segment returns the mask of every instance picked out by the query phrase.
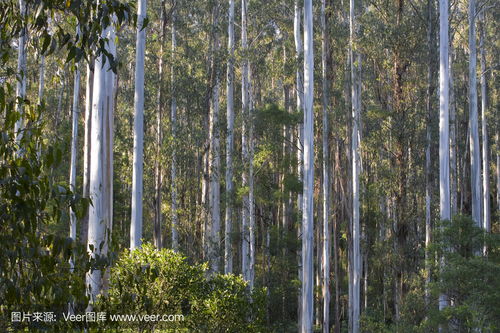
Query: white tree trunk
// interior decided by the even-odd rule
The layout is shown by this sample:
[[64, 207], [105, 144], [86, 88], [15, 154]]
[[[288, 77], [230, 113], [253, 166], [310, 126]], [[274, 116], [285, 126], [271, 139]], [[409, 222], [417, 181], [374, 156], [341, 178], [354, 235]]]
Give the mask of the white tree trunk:
[[[247, 0], [241, 0], [242, 11], [241, 16], [242, 21], [241, 28], [241, 43], [243, 54], [245, 55], [242, 66], [242, 113], [243, 117], [242, 140], [242, 156], [243, 160], [242, 185], [245, 188], [249, 186], [249, 175], [248, 171], [249, 167], [249, 100], [249, 63], [246, 54], [248, 49], [247, 32]], [[250, 264], [249, 249], [250, 245], [249, 224], [250, 208], [249, 195], [244, 193], [242, 200], [243, 201], [242, 214], [242, 273], [243, 277], [246, 281], [250, 281]]]
[[225, 178], [226, 186], [225, 201], [226, 205], [225, 216], [225, 240], [224, 263], [224, 274], [232, 273], [233, 269], [232, 238], [232, 228], [233, 202], [232, 198], [233, 194], [233, 161], [234, 137], [233, 133], [234, 129], [234, 0], [229, 0], [229, 4], [228, 15], [229, 19], [228, 26], [228, 51], [227, 74], [226, 91], [227, 89], [227, 126], [226, 149], [226, 171]]
[[358, 53], [353, 50], [357, 32], [357, 24], [355, 18], [355, 5], [354, 0], [350, 0], [350, 18], [349, 22], [350, 26], [349, 53], [351, 73], [352, 123], [351, 149], [352, 159], [352, 243], [351, 268], [352, 276], [351, 299], [352, 322], [350, 325], [353, 333], [358, 333], [360, 327], [359, 323], [360, 317], [360, 295], [361, 263], [360, 238], [361, 234], [360, 224], [359, 201], [359, 178], [360, 170], [359, 133], [361, 105], [359, 74], [360, 64], [361, 58]]
[[[104, 55], [101, 55], [95, 59], [95, 67], [93, 87], [92, 106], [92, 125], [91, 132], [90, 167], [89, 190], [92, 203], [89, 207], [88, 246], [89, 253], [94, 259], [98, 256], [105, 255], [104, 247], [106, 246], [106, 235], [108, 222], [105, 213], [105, 193], [104, 189], [105, 183], [105, 164], [104, 153], [106, 149], [104, 137], [105, 133], [106, 99], [107, 95], [106, 86], [107, 72], [108, 66], [104, 66]], [[93, 270], [88, 272], [86, 277], [87, 293], [89, 294], [91, 303], [95, 302], [97, 296], [100, 292], [102, 288], [102, 272], [99, 270]], [[110, 28], [108, 27], [103, 32], [103, 38], [107, 35]]]
[[145, 28], [143, 28], [143, 23], [146, 16], [146, 0], [140, 0], [138, 4], [138, 11], [136, 53], [135, 84], [134, 113], [134, 139], [132, 193], [132, 203], [130, 237], [130, 249], [133, 250], [141, 247], [142, 229], [142, 214], [143, 206], [142, 202], [143, 186], [143, 142], [144, 130], [143, 125], [144, 119], [144, 67], [145, 45]]
[[313, 111], [314, 87], [313, 23], [312, 0], [304, 0], [304, 110], [304, 171], [303, 194], [302, 238], [302, 304], [301, 333], [307, 333], [312, 332], [313, 314], [313, 287], [314, 283], [313, 278], [313, 213], [314, 203], [313, 199], [314, 183], [314, 137], [313, 131], [314, 118]]
[[321, 18], [322, 40], [322, 110], [323, 114], [322, 123], [323, 127], [322, 132], [322, 136], [323, 162], [322, 166], [323, 172], [323, 191], [322, 214], [323, 225], [322, 246], [322, 262], [323, 284], [322, 288], [323, 308], [323, 333], [329, 333], [329, 327], [330, 288], [330, 258], [331, 254], [330, 241], [330, 186], [329, 158], [328, 117], [328, 94], [329, 84], [327, 74], [327, 55], [329, 51], [326, 15], [326, 0], [321, 0]]
[[[172, 247], [175, 251], [179, 251], [178, 228], [177, 198], [177, 179], [176, 175], [177, 171], [177, 157], [175, 142], [173, 148], [171, 166], [171, 199], [172, 221]], [[177, 130], [177, 105], [176, 100], [175, 77], [175, 69], [174, 62], [172, 62], [171, 69], [171, 92], [172, 90], [171, 99], [171, 128], [174, 139], [176, 138]], [[171, 49], [172, 53], [172, 57], [175, 57], [177, 42], [176, 38], [175, 17], [175, 10], [172, 14]]]
[[[449, 44], [448, 29], [449, 31], [448, 12], [448, 0], [439, 0], [440, 37], [439, 42], [439, 58], [440, 62], [439, 79], [439, 134], [439, 162], [440, 216], [440, 220], [451, 220], [450, 190], [450, 176], [449, 155], [450, 149], [449, 142], [449, 53], [448, 55]], [[448, 306], [448, 300], [446, 294], [440, 294], [439, 299], [439, 309], [441, 310]], [[441, 266], [444, 264], [442, 257], [440, 260]]]
[[488, 139], [487, 118], [486, 113], [488, 105], [487, 100], [486, 64], [485, 37], [484, 28], [485, 30], [485, 22], [484, 9], [482, 9], [480, 17], [481, 24], [480, 27], [480, 66], [481, 102], [482, 132], [482, 152], [483, 182], [483, 222], [482, 226], [486, 232], [490, 232], [491, 228], [490, 205], [489, 167], [489, 146]]
[[[20, 15], [23, 21], [23, 27], [20, 33], [18, 40], [18, 48], [17, 71], [18, 78], [16, 86], [16, 96], [24, 100], [26, 96], [26, 88], [27, 66], [26, 50], [27, 28], [28, 23], [26, 22], [27, 16], [27, 8], [25, 0], [19, 0]], [[16, 143], [19, 144], [22, 138], [22, 133], [24, 125], [24, 115], [23, 117], [24, 110], [23, 103], [17, 103], [16, 111], [19, 113], [20, 118], [15, 122]]]
[[476, 7], [475, 0], [469, 0], [468, 12], [469, 30], [469, 116], [470, 138], [470, 144], [471, 178], [472, 212], [472, 218], [478, 227], [482, 225], [481, 210], [481, 173], [479, 140], [478, 125], [477, 94], [477, 81], [476, 72], [477, 60], [475, 23], [476, 11]]

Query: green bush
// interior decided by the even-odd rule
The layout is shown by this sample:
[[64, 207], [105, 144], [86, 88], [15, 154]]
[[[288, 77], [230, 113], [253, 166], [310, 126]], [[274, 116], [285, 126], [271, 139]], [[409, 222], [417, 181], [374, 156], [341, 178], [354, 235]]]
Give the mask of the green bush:
[[[101, 298], [96, 310], [106, 312], [108, 319], [105, 324], [107, 328], [134, 329], [153, 329], [169, 331], [210, 332], [263, 332], [264, 294], [262, 290], [249, 291], [247, 284], [241, 277], [233, 275], [207, 275], [207, 264], [190, 265], [182, 255], [167, 249], [157, 250], [150, 244], [144, 244], [142, 248], [131, 252], [125, 251], [111, 270], [109, 292]], [[137, 321], [119, 322], [110, 322], [109, 317], [115, 314], [138, 315], [182, 315], [184, 320], [170, 321], [157, 321], [141, 322]]]

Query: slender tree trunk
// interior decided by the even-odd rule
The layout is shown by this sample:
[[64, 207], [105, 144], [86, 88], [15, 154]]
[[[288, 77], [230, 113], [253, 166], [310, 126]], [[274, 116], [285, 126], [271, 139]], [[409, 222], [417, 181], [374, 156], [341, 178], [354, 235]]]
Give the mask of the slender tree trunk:
[[451, 217], [455, 216], [458, 211], [458, 183], [457, 160], [457, 149], [456, 126], [456, 110], [454, 89], [453, 68], [452, 64], [453, 58], [453, 45], [452, 40], [450, 40], [449, 59], [449, 95], [450, 103], [449, 101], [450, 123], [450, 187], [451, 209]]
[[[77, 156], [78, 134], [79, 101], [80, 87], [80, 64], [76, 62], [75, 66], [74, 79], [73, 96], [72, 119], [72, 128], [71, 151], [70, 174], [69, 181], [69, 185], [72, 192], [76, 193], [76, 174]], [[77, 221], [75, 213], [70, 206], [70, 238], [74, 241], [76, 241], [76, 235]], [[77, 34], [80, 34], [78, 26], [77, 30]], [[71, 264], [73, 267], [73, 263], [71, 260]]]
[[313, 314], [313, 250], [314, 246], [313, 235], [313, 208], [314, 203], [313, 199], [314, 183], [314, 142], [313, 129], [314, 119], [313, 110], [314, 88], [313, 24], [312, 0], [304, 0], [304, 110], [304, 171], [303, 194], [302, 239], [302, 312], [301, 333], [312, 332]]
[[254, 102], [254, 95], [252, 81], [251, 67], [249, 65], [249, 94], [248, 137], [248, 156], [249, 160], [248, 164], [249, 172], [249, 192], [248, 196], [249, 206], [249, 285], [250, 289], [253, 289], [255, 276], [255, 236], [256, 232], [255, 215], [254, 181], [254, 171], [253, 167], [254, 151]]
[[354, 0], [350, 0], [350, 37], [349, 44], [351, 75], [352, 120], [352, 137], [351, 141], [352, 159], [352, 243], [352, 289], [352, 332], [355, 333], [359, 332], [360, 308], [360, 289], [361, 267], [360, 234], [359, 191], [360, 158], [359, 145], [359, 127], [361, 107], [360, 94], [359, 75], [360, 57], [358, 53], [353, 50], [358, 28], [355, 18], [355, 8]]
[[489, 174], [489, 145], [488, 140], [487, 117], [486, 113], [488, 105], [487, 98], [486, 66], [485, 35], [484, 28], [485, 30], [485, 20], [484, 9], [482, 9], [480, 16], [480, 59], [480, 68], [481, 74], [480, 78], [481, 90], [481, 106], [482, 128], [482, 157], [483, 179], [483, 222], [482, 226], [486, 232], [490, 232], [491, 228], [490, 213], [490, 197]]
[[327, 0], [322, 0], [321, 5], [322, 52], [321, 56], [322, 62], [322, 109], [323, 115], [322, 122], [323, 128], [322, 139], [323, 159], [322, 163], [323, 173], [323, 208], [322, 212], [323, 232], [322, 239], [323, 243], [322, 254], [322, 262], [323, 284], [322, 288], [323, 308], [323, 332], [328, 333], [329, 329], [330, 315], [329, 311], [330, 305], [330, 259], [331, 255], [330, 238], [330, 195], [329, 148], [328, 108], [329, 100], [328, 92], [329, 86], [327, 71], [328, 71], [327, 57], [329, 52], [329, 45], [328, 40], [329, 36], [327, 30], [327, 17], [325, 12], [327, 9]]
[[334, 333], [340, 333], [341, 324], [340, 319], [340, 284], [339, 253], [339, 238], [338, 240], [340, 221], [341, 221], [340, 216], [342, 210], [341, 203], [341, 183], [340, 162], [341, 164], [340, 155], [340, 147], [338, 138], [335, 139], [335, 162], [334, 166], [335, 170], [334, 175], [334, 195], [335, 201], [334, 207], [335, 211], [333, 227], [333, 268], [335, 280], [335, 314], [334, 312], [335, 320], [335, 324]]
[[[242, 9], [241, 18], [242, 19], [241, 32], [241, 43], [244, 56], [242, 67], [242, 111], [243, 117], [242, 140], [242, 156], [243, 160], [242, 183], [243, 188], [249, 187], [249, 176], [248, 172], [249, 166], [249, 97], [249, 63], [246, 53], [248, 49], [247, 32], [247, 0], [241, 0]], [[250, 245], [249, 224], [250, 206], [249, 197], [246, 193], [243, 195], [242, 220], [242, 273], [243, 277], [246, 281], [250, 281], [250, 264], [249, 249]]]
[[144, 23], [146, 16], [146, 0], [140, 0], [138, 4], [138, 19], [137, 30], [136, 53], [135, 84], [134, 113], [134, 143], [133, 166], [132, 195], [132, 205], [130, 239], [130, 249], [133, 250], [141, 247], [142, 241], [142, 211], [143, 205], [142, 201], [143, 193], [143, 162], [144, 130], [143, 126], [144, 122], [144, 66], [145, 44], [146, 39]]
[[[439, 180], [440, 196], [440, 220], [451, 220], [450, 189], [450, 178], [449, 153], [450, 149], [449, 132], [449, 56], [448, 52], [449, 46], [449, 31], [448, 11], [449, 7], [448, 0], [439, 0], [439, 16], [440, 28], [439, 51], [440, 68], [439, 73], [439, 99], [440, 103], [439, 120], [439, 166], [440, 176]], [[448, 306], [448, 298], [446, 294], [440, 294], [439, 299], [439, 311]], [[444, 259], [440, 257], [440, 266], [444, 267]], [[440, 326], [440, 331], [443, 329]]]
[[[84, 129], [85, 131], [84, 135], [83, 170], [83, 198], [89, 198], [90, 184], [90, 175], [91, 139], [91, 134], [92, 128], [91, 124], [92, 118], [92, 109], [93, 85], [94, 77], [93, 58], [87, 65], [86, 87], [85, 108], [85, 125]], [[83, 244], [87, 244], [88, 234], [88, 225], [89, 221], [88, 210], [87, 210], [82, 220], [80, 232], [80, 242]]]
[[154, 211], [155, 209], [154, 231], [153, 235], [155, 248], [159, 249], [162, 248], [162, 213], [161, 209], [162, 195], [162, 174], [161, 151], [162, 143], [163, 139], [162, 126], [163, 100], [163, 65], [164, 47], [166, 27], [166, 17], [165, 0], [161, 0], [161, 17], [160, 53], [158, 64], [158, 69], [159, 83], [157, 99], [157, 121], [156, 128], [157, 126], [156, 136], [157, 142], [155, 168], [155, 204]]
[[431, 240], [432, 229], [431, 220], [432, 220], [431, 213], [432, 188], [431, 173], [431, 150], [432, 140], [431, 131], [432, 109], [432, 101], [434, 88], [433, 85], [433, 68], [432, 63], [434, 54], [433, 52], [434, 48], [432, 36], [433, 36], [433, 25], [432, 27], [434, 9], [433, 0], [428, 0], [428, 24], [427, 35], [428, 51], [427, 96], [426, 106], [427, 108], [426, 134], [425, 169], [426, 186], [425, 190], [426, 194], [425, 201], [425, 265], [426, 268], [425, 291], [426, 304], [428, 305], [430, 300], [429, 284], [431, 279], [429, 249], [428, 250]]
[[228, 29], [228, 51], [227, 74], [226, 91], [227, 89], [227, 126], [226, 149], [226, 171], [225, 178], [226, 186], [225, 201], [226, 205], [225, 214], [225, 229], [224, 274], [233, 273], [232, 233], [233, 213], [233, 167], [234, 131], [234, 58], [234, 0], [229, 0], [229, 5], [228, 14], [229, 18]]
[[[301, 17], [302, 9], [300, 5], [300, 0], [295, 0], [294, 13], [294, 33], [296, 68], [296, 80], [295, 84], [296, 102], [296, 111], [302, 111], [303, 109], [304, 92], [303, 73], [301, 69], [303, 65], [303, 49], [301, 33]], [[297, 130], [297, 159], [298, 163], [297, 168], [297, 174], [299, 182], [303, 180], [303, 132], [304, 124], [300, 121]], [[302, 193], [299, 193], [297, 197], [297, 210], [299, 221], [301, 220], [303, 207], [302, 202]], [[301, 260], [302, 260], [300, 247], [299, 249], [297, 255], [299, 271], [298, 269], [299, 282], [300, 280], [302, 283], [302, 265]], [[301, 296], [299, 293], [298, 308], [298, 316], [299, 326], [301, 325], [302, 319], [302, 307]], [[300, 222], [299, 223], [297, 229], [298, 238], [301, 238]]]
[[[172, 249], [179, 251], [178, 228], [178, 222], [179, 224], [177, 209], [177, 153], [176, 144], [174, 141], [173, 148], [171, 166], [171, 199], [172, 221], [172, 229], [171, 233], [172, 239]], [[171, 70], [171, 128], [174, 139], [176, 138], [177, 132], [177, 103], [176, 96], [175, 73], [175, 61], [172, 61]], [[175, 59], [177, 42], [176, 39], [176, 30], [175, 26], [176, 18], [175, 10], [172, 14], [171, 48], [172, 54], [172, 58]]]
[[[209, 154], [209, 177], [210, 179], [209, 192], [210, 190], [209, 199], [211, 223], [210, 228], [209, 251], [209, 256], [210, 268], [212, 272], [219, 272], [220, 242], [220, 151], [219, 116], [219, 91], [220, 87], [218, 59], [216, 59], [219, 48], [220, 49], [218, 32], [215, 30], [213, 39], [212, 68], [214, 79], [214, 84], [212, 88], [212, 93], [209, 124], [210, 147]], [[217, 3], [213, 10], [213, 27], [217, 30], [219, 9]]]
[[469, 116], [470, 138], [470, 154], [471, 172], [472, 218], [475, 222], [477, 226], [482, 226], [481, 205], [481, 176], [480, 153], [479, 142], [478, 121], [477, 98], [477, 84], [476, 67], [477, 63], [476, 38], [475, 20], [476, 14], [476, 5], [475, 0], [469, 0], [468, 10], [469, 32]]

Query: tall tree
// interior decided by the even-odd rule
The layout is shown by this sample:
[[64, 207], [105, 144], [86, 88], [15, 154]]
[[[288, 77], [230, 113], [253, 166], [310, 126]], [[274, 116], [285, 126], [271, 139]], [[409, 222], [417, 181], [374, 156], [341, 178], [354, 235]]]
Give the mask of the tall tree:
[[160, 22], [161, 26], [160, 39], [160, 53], [158, 61], [158, 68], [159, 86], [157, 96], [157, 108], [156, 131], [156, 136], [157, 144], [156, 149], [155, 172], [155, 207], [154, 211], [155, 213], [153, 238], [155, 247], [159, 249], [162, 247], [162, 214], [161, 210], [162, 194], [162, 186], [163, 178], [161, 158], [161, 150], [163, 137], [162, 126], [163, 100], [163, 62], [165, 38], [166, 26], [166, 15], [165, 0], [161, 0], [161, 13]]
[[[294, 11], [294, 38], [295, 48], [296, 70], [295, 92], [296, 98], [296, 111], [303, 111], [304, 92], [303, 73], [302, 69], [303, 65], [303, 46], [301, 32], [301, 20], [302, 8], [300, 5], [300, 0], [295, 0]], [[303, 137], [304, 125], [302, 121], [299, 121], [297, 132], [296, 146], [297, 152], [297, 177], [299, 181], [303, 181]], [[302, 193], [297, 193], [297, 210], [300, 221], [303, 207]], [[299, 248], [297, 257], [299, 270], [298, 271], [299, 280], [302, 282], [302, 276], [301, 253]], [[299, 304], [298, 315], [299, 325], [301, 325], [302, 307], [301, 297], [299, 294]], [[301, 236], [301, 231], [300, 227], [296, 227], [299, 240]]]
[[[439, 20], [440, 24], [439, 37], [439, 62], [440, 66], [439, 73], [439, 148], [439, 167], [440, 175], [439, 179], [440, 207], [440, 220], [451, 220], [450, 189], [450, 179], [449, 152], [450, 152], [449, 139], [449, 56], [448, 52], [449, 48], [449, 31], [448, 11], [449, 7], [448, 0], [439, 0]], [[448, 300], [445, 294], [439, 295], [439, 309], [442, 310], [448, 305]], [[441, 257], [441, 265], [443, 265], [443, 260]]]
[[472, 218], [478, 226], [482, 226], [481, 207], [481, 168], [478, 125], [477, 94], [477, 78], [476, 71], [477, 61], [476, 38], [475, 20], [476, 16], [476, 5], [475, 0], [469, 0], [468, 7], [468, 11], [469, 33], [468, 37], [469, 47], [469, 114], [470, 142], [471, 184], [471, 188]]
[[427, 40], [428, 46], [427, 53], [428, 57], [427, 66], [427, 97], [426, 106], [427, 110], [426, 129], [425, 171], [425, 247], [426, 269], [425, 292], [426, 303], [428, 304], [430, 300], [430, 296], [429, 285], [431, 277], [430, 264], [430, 252], [429, 247], [431, 240], [431, 204], [432, 192], [431, 169], [431, 152], [432, 136], [431, 131], [432, 109], [432, 100], [434, 87], [433, 82], [433, 68], [432, 64], [434, 56], [433, 49], [434, 51], [433, 38], [433, 24], [432, 26], [434, 9], [433, 0], [428, 0], [427, 7], [428, 13]]
[[[242, 147], [243, 169], [242, 174], [242, 186], [245, 188], [249, 186], [249, 174], [248, 170], [250, 161], [249, 156], [249, 108], [250, 110], [249, 77], [248, 44], [247, 29], [247, 0], [241, 0], [241, 44], [242, 52], [244, 57], [242, 63], [242, 114], [243, 118], [242, 139], [241, 143]], [[250, 206], [249, 197], [247, 193], [245, 193], [242, 198], [243, 204], [241, 217], [242, 215], [242, 273], [243, 277], [246, 281], [250, 281], [250, 255], [249, 251], [250, 245], [249, 224]]]
[[329, 158], [329, 143], [328, 112], [329, 98], [328, 93], [329, 87], [328, 74], [328, 66], [327, 59], [329, 52], [329, 43], [328, 26], [326, 10], [329, 10], [329, 0], [321, 0], [321, 28], [322, 36], [321, 40], [322, 84], [322, 147], [323, 151], [322, 172], [323, 179], [322, 183], [323, 187], [322, 192], [323, 199], [322, 206], [322, 223], [323, 227], [322, 242], [322, 261], [323, 283], [322, 289], [323, 305], [323, 332], [328, 333], [329, 329], [330, 289], [330, 259], [331, 255], [330, 240], [330, 176], [329, 167], [330, 163]]
[[228, 51], [227, 74], [226, 86], [227, 104], [227, 111], [226, 115], [227, 119], [226, 154], [226, 168], [225, 181], [226, 185], [225, 202], [225, 237], [224, 274], [232, 273], [233, 269], [232, 238], [233, 208], [233, 167], [234, 131], [234, 0], [229, 0], [228, 19]]
[[[106, 247], [109, 223], [106, 213], [106, 197], [105, 182], [107, 181], [105, 172], [106, 160], [105, 119], [108, 111], [107, 94], [107, 71], [111, 70], [108, 60], [105, 64], [105, 58], [104, 54], [99, 54], [95, 59], [92, 105], [91, 136], [90, 163], [89, 194], [93, 204], [89, 208], [88, 242], [87, 246], [90, 254], [93, 258], [106, 255]], [[86, 284], [91, 303], [95, 302], [97, 296], [103, 287], [102, 274], [101, 270], [95, 269], [88, 272], [86, 278]], [[107, 38], [112, 27], [107, 26], [102, 33], [102, 37]], [[109, 39], [106, 45], [108, 53], [110, 50]]]
[[[71, 191], [76, 192], [76, 172], [77, 156], [78, 134], [79, 101], [80, 89], [80, 63], [75, 63], [74, 77], [73, 94], [72, 117], [72, 126], [71, 149], [70, 174], [69, 180], [69, 184]], [[76, 215], [72, 208], [70, 208], [70, 238], [75, 241], [76, 237], [77, 220]], [[79, 28], [77, 26], [77, 34], [80, 35]]]
[[213, 82], [210, 108], [209, 127], [209, 137], [210, 142], [209, 151], [209, 175], [210, 183], [209, 188], [210, 222], [209, 257], [210, 267], [212, 272], [219, 272], [220, 242], [220, 142], [219, 119], [219, 93], [220, 85], [218, 57], [217, 54], [220, 47], [219, 34], [217, 29], [219, 18], [219, 5], [215, 4], [213, 10], [213, 30], [215, 28], [212, 49], [212, 70]]
[[301, 333], [312, 332], [313, 314], [313, 250], [314, 246], [313, 241], [313, 209], [314, 203], [313, 199], [314, 183], [314, 136], [313, 132], [314, 117], [313, 110], [314, 86], [313, 22], [312, 0], [304, 0], [304, 110], [304, 171], [303, 194], [302, 235], [302, 302]]
[[133, 166], [132, 193], [132, 206], [130, 236], [130, 249], [132, 250], [141, 247], [142, 239], [143, 183], [143, 164], [144, 134], [144, 66], [145, 44], [146, 37], [144, 24], [146, 16], [146, 0], [140, 0], [138, 4], [138, 12], [136, 50], [135, 85], [134, 106], [134, 143]]
[[[87, 64], [86, 81], [84, 126], [84, 141], [83, 164], [83, 195], [82, 193], [83, 198], [89, 198], [90, 188], [90, 178], [91, 162], [90, 157], [92, 140], [91, 142], [91, 137], [92, 125], [91, 127], [93, 105], [92, 101], [93, 93], [94, 69], [94, 61], [92, 57]], [[88, 211], [86, 211], [81, 223], [80, 236], [80, 240], [82, 244], [87, 244], [88, 232], [88, 226], [89, 220]]]
[[[179, 222], [177, 210], [177, 153], [175, 143], [172, 151], [171, 172], [171, 199], [172, 221], [172, 249], [177, 250], [179, 249], [178, 231], [178, 222]], [[177, 131], [177, 106], [175, 78], [175, 61], [172, 61], [171, 70], [171, 130], [174, 138], [176, 137]], [[176, 16], [175, 7], [172, 13], [171, 49], [173, 60], [176, 54], [177, 40], [175, 22], [176, 24]], [[173, 6], [176, 6], [175, 2]]]
[[485, 30], [485, 8], [483, 8], [480, 13], [480, 28], [479, 35], [480, 39], [479, 43], [480, 51], [480, 74], [481, 96], [481, 106], [482, 128], [482, 147], [483, 189], [482, 197], [483, 207], [483, 219], [482, 226], [485, 231], [489, 232], [491, 228], [490, 205], [490, 190], [489, 179], [490, 175], [489, 170], [489, 151], [488, 134], [487, 117], [486, 113], [488, 105], [487, 93], [486, 70]]
[[352, 162], [352, 237], [352, 253], [351, 257], [352, 276], [350, 279], [352, 285], [351, 289], [352, 293], [350, 297], [351, 309], [352, 313], [350, 326], [353, 333], [359, 332], [360, 308], [360, 289], [361, 267], [360, 234], [361, 232], [360, 226], [359, 197], [360, 167], [361, 169], [359, 146], [359, 140], [360, 136], [359, 131], [361, 107], [361, 100], [359, 76], [359, 72], [361, 65], [361, 57], [359, 53], [354, 50], [354, 44], [356, 40], [358, 29], [355, 14], [356, 10], [354, 0], [350, 0], [349, 23], [349, 53], [351, 76], [351, 96], [352, 118], [351, 152]]

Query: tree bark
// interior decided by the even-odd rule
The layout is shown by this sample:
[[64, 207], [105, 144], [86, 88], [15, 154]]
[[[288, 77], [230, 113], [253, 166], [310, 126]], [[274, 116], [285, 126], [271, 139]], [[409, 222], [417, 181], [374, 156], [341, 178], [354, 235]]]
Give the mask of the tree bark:
[[228, 51], [227, 74], [226, 91], [227, 89], [227, 111], [226, 115], [227, 119], [226, 156], [226, 171], [225, 178], [226, 186], [225, 201], [226, 205], [225, 214], [225, 233], [224, 270], [225, 274], [233, 273], [232, 233], [233, 213], [233, 169], [234, 129], [234, 0], [229, 0], [229, 4], [228, 15], [229, 19], [228, 28]]
[[[72, 119], [72, 129], [71, 150], [70, 173], [69, 182], [70, 190], [75, 193], [76, 191], [76, 172], [77, 156], [78, 134], [79, 101], [80, 87], [80, 63], [75, 63], [73, 94]], [[70, 238], [74, 241], [76, 241], [76, 235], [77, 221], [75, 213], [70, 206]], [[77, 34], [80, 35], [79, 28], [77, 29]], [[73, 262], [70, 263], [73, 265]]]
[[[176, 144], [174, 141], [173, 146], [171, 165], [171, 199], [172, 221], [172, 228], [171, 232], [172, 242], [172, 247], [175, 251], [179, 251], [178, 228], [178, 222], [179, 224], [177, 209], [177, 153]], [[177, 132], [177, 101], [176, 96], [175, 73], [175, 61], [172, 61], [171, 70], [171, 128], [173, 137], [176, 138]], [[175, 8], [172, 17], [171, 45], [172, 59], [175, 59], [177, 42], [176, 39], [176, 30], [175, 26], [176, 18]]]
[[360, 184], [359, 176], [360, 172], [359, 131], [361, 107], [359, 76], [360, 63], [361, 59], [359, 53], [354, 51], [354, 45], [358, 29], [355, 16], [355, 7], [354, 0], [350, 0], [350, 18], [349, 22], [350, 29], [349, 50], [350, 56], [351, 78], [352, 116], [352, 133], [351, 140], [352, 162], [352, 243], [352, 291], [351, 305], [352, 313], [352, 333], [358, 333], [360, 328], [359, 324], [360, 316], [360, 289], [361, 267], [360, 234], [359, 192]]
[[[439, 77], [439, 99], [440, 103], [439, 116], [439, 166], [440, 176], [439, 180], [440, 206], [440, 220], [451, 220], [450, 190], [450, 177], [449, 173], [450, 169], [449, 162], [450, 143], [449, 138], [449, 56], [448, 52], [449, 46], [449, 32], [448, 11], [449, 7], [448, 0], [439, 0], [439, 20], [440, 24], [439, 55], [440, 64]], [[440, 294], [439, 299], [439, 311], [448, 306], [448, 298], [446, 294]], [[440, 266], [444, 267], [444, 259], [440, 257]]]
[[[296, 80], [295, 84], [296, 104], [296, 111], [301, 112], [303, 109], [304, 90], [303, 81], [303, 73], [301, 69], [303, 66], [303, 49], [301, 33], [301, 17], [302, 9], [300, 5], [300, 0], [295, 0], [294, 13], [294, 34], [296, 66]], [[304, 126], [303, 122], [299, 122], [297, 130], [297, 141], [296, 145], [297, 149], [297, 177], [299, 181], [303, 181], [303, 130]], [[302, 217], [302, 193], [299, 193], [297, 197], [297, 206], [298, 220], [300, 221]], [[299, 246], [297, 255], [298, 263], [298, 275], [302, 285], [302, 277], [301, 250]], [[302, 320], [302, 307], [301, 296], [299, 293], [298, 306], [298, 323], [300, 327]], [[299, 221], [297, 228], [298, 239], [301, 239], [301, 234], [300, 223]]]
[[146, 37], [145, 32], [144, 21], [146, 17], [146, 0], [140, 0], [138, 4], [138, 10], [137, 14], [138, 18], [137, 29], [136, 56], [135, 81], [134, 116], [134, 143], [133, 166], [132, 195], [132, 205], [130, 239], [130, 249], [133, 250], [141, 247], [142, 241], [142, 217], [143, 205], [142, 201], [143, 193], [143, 158], [144, 136], [144, 68], [145, 45]]
[[322, 121], [323, 128], [322, 136], [323, 162], [322, 160], [323, 178], [323, 186], [322, 219], [323, 225], [322, 246], [322, 262], [323, 284], [322, 288], [323, 310], [323, 320], [322, 324], [324, 333], [328, 333], [330, 317], [329, 309], [330, 301], [330, 259], [331, 255], [330, 240], [330, 195], [329, 148], [329, 141], [328, 110], [329, 98], [328, 93], [329, 85], [327, 72], [328, 72], [327, 56], [329, 52], [328, 33], [327, 29], [328, 25], [326, 11], [329, 7], [329, 2], [327, 5], [327, 0], [321, 0], [321, 7], [322, 51], [321, 55], [322, 67], [322, 110], [323, 114]]
[[[218, 50], [220, 49], [218, 32], [215, 30], [214, 35], [212, 53], [212, 68], [214, 79], [214, 83], [212, 89], [212, 94], [210, 111], [209, 126], [210, 145], [209, 148], [209, 177], [210, 181], [209, 190], [209, 199], [211, 223], [210, 228], [209, 251], [209, 256], [210, 268], [212, 272], [219, 272], [220, 242], [220, 149], [219, 118], [219, 92], [220, 84], [218, 59], [216, 59]], [[217, 30], [219, 11], [217, 3], [213, 10], [213, 29]]]
[[155, 190], [154, 211], [155, 213], [153, 238], [155, 247], [158, 249], [162, 249], [162, 213], [161, 209], [162, 195], [162, 185], [163, 181], [162, 174], [161, 151], [162, 143], [163, 139], [162, 126], [163, 100], [163, 61], [166, 26], [166, 17], [165, 0], [161, 0], [161, 15], [160, 19], [161, 23], [160, 42], [160, 53], [158, 63], [158, 70], [159, 84], [157, 98], [157, 109], [156, 138], [157, 142], [155, 168]]
[[313, 235], [313, 217], [314, 203], [313, 199], [314, 183], [314, 142], [313, 129], [314, 119], [313, 110], [314, 88], [313, 24], [312, 0], [304, 0], [304, 110], [304, 171], [303, 194], [302, 238], [302, 312], [301, 333], [312, 332], [313, 314], [313, 250], [314, 246]]
[[485, 21], [484, 8], [482, 8], [480, 16], [480, 32], [479, 30], [480, 38], [480, 73], [481, 95], [481, 106], [482, 128], [482, 153], [483, 183], [483, 222], [482, 227], [486, 232], [490, 232], [491, 228], [490, 204], [489, 167], [489, 151], [488, 134], [487, 117], [486, 113], [488, 105], [487, 94], [486, 69], [486, 52], [484, 42], [485, 44]]
[[[242, 185], [245, 190], [249, 187], [249, 175], [248, 171], [250, 162], [249, 157], [249, 80], [249, 64], [246, 52], [248, 52], [247, 29], [247, 0], [242, 0], [241, 3], [242, 9], [241, 18], [242, 22], [241, 27], [241, 44], [244, 57], [242, 67], [242, 113], [243, 117], [242, 140], [242, 156], [243, 160]], [[250, 208], [249, 195], [245, 193], [242, 199], [243, 203], [242, 212], [242, 273], [243, 277], [246, 281], [250, 281], [250, 262], [249, 251], [250, 246], [249, 223]]]
[[472, 218], [475, 222], [477, 226], [482, 227], [481, 201], [481, 169], [478, 125], [477, 86], [476, 65], [477, 67], [476, 33], [475, 25], [476, 9], [476, 5], [475, 0], [469, 0], [468, 9], [469, 33], [469, 114], [470, 140], [471, 185], [472, 205]]

